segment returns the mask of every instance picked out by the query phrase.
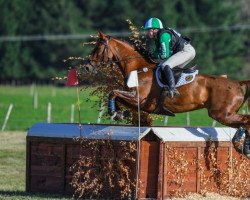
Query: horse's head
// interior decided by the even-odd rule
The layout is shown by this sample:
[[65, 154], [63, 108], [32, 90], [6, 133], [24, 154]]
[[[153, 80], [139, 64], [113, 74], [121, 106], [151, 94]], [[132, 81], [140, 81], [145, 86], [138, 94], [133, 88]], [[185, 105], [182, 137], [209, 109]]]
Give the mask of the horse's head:
[[89, 57], [89, 58], [85, 64], [85, 70], [89, 72], [92, 72], [96, 70], [97, 68], [110, 63], [111, 62], [113, 58], [113, 54], [111, 50], [110, 49], [109, 43], [110, 41], [110, 36], [108, 36], [101, 32], [99, 32], [99, 37], [96, 43], [95, 47], [92, 51]]
[[91, 53], [87, 64], [87, 66], [85, 62], [86, 70], [91, 71], [95, 70], [100, 67], [109, 65], [110, 64], [114, 63], [118, 65], [124, 77], [126, 77], [130, 71], [136, 70], [142, 67], [142, 66], [149, 65], [148, 61], [137, 51], [135, 49], [132, 45], [125, 41], [120, 40], [116, 38], [108, 36], [101, 32], [99, 32], [99, 37], [96, 43], [95, 47]]

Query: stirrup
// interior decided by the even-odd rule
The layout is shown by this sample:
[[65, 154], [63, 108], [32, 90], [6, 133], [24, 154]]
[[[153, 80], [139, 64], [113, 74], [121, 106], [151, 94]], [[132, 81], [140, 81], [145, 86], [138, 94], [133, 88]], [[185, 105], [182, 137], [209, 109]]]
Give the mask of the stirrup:
[[164, 96], [168, 96], [169, 98], [173, 98], [175, 96], [179, 96], [180, 95], [179, 91], [175, 88], [176, 89], [168, 90], [164, 90], [163, 93]]
[[179, 91], [175, 88], [173, 90], [174, 96], [179, 96], [180, 95]]

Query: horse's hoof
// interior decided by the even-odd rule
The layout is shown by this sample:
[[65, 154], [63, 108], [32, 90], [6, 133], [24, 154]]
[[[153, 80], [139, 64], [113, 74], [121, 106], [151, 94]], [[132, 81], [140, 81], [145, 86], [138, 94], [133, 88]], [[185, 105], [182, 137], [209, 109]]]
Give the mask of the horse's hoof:
[[236, 132], [233, 138], [232, 139], [233, 144], [235, 142], [239, 142], [245, 137], [245, 133], [246, 129], [242, 127], [240, 127]]
[[112, 122], [113, 121], [117, 121], [125, 119], [124, 118], [124, 116], [122, 111], [117, 111], [119, 112], [114, 112], [112, 116], [111, 117]]
[[124, 111], [120, 111], [116, 112], [113, 112], [112, 117], [111, 115], [111, 120], [114, 121], [122, 120], [126, 118], [130, 117], [130, 113], [131, 112], [127, 111], [122, 112]]
[[245, 154], [245, 155], [250, 161], [250, 154]]
[[111, 118], [111, 121], [115, 121], [116, 119], [115, 118], [117, 114], [117, 112], [113, 112], [113, 113], [110, 118]]
[[244, 143], [243, 145], [244, 141], [243, 140], [245, 136], [245, 128], [241, 127], [240, 127], [236, 132], [233, 138], [232, 137], [232, 142], [236, 151], [240, 153], [243, 153], [244, 149]]
[[124, 116], [122, 111], [118, 111], [115, 117], [115, 119], [116, 121], [121, 120], [125, 119], [124, 118]]
[[239, 142], [233, 142], [234, 147], [236, 151], [242, 154], [243, 152], [243, 145]]
[[244, 154], [249, 160], [250, 158], [250, 137], [248, 134], [245, 138], [243, 149]]

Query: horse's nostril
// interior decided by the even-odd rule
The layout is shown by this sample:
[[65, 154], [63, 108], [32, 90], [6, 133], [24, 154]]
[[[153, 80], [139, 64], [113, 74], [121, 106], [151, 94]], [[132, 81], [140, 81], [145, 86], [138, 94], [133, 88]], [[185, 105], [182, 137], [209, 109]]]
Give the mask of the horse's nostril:
[[87, 72], [90, 72], [90, 67], [86, 66], [85, 68]]
[[83, 67], [83, 71], [87, 73], [92, 73], [93, 71], [93, 67], [89, 65]]

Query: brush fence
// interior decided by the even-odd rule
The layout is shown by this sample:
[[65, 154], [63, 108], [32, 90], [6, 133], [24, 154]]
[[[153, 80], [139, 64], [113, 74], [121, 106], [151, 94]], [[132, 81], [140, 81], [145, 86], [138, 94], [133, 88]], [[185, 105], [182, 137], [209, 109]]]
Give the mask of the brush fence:
[[[137, 184], [137, 196], [140, 198], [147, 198], [164, 199], [171, 196], [181, 196], [192, 193], [218, 192], [224, 194], [236, 196], [249, 196], [250, 192], [250, 184], [249, 161], [234, 150], [231, 140], [236, 130], [231, 128], [193, 127], [141, 127], [139, 137], [138, 132], [138, 127], [85, 124], [80, 127], [78, 124], [61, 124], [37, 123], [32, 126], [28, 132], [27, 141], [26, 191], [31, 192], [59, 193], [64, 194], [72, 194], [73, 190], [70, 184], [72, 178], [72, 174], [69, 169], [79, 158], [80, 150], [80, 145], [73, 138], [82, 136], [88, 140], [110, 140], [114, 142], [116, 150], [121, 150], [122, 146], [119, 148], [120, 141], [136, 143], [140, 148], [139, 159], [135, 162], [129, 164], [130, 171], [129, 178]], [[106, 188], [106, 192], [101, 195], [102, 198], [117, 197], [120, 191], [113, 189]], [[137, 164], [139, 167], [138, 182], [136, 182], [137, 173], [136, 175]], [[135, 186], [129, 197], [135, 197]], [[82, 197], [88, 197], [92, 195], [88, 192]], [[99, 152], [101, 157], [106, 155], [105, 152]], [[87, 149], [80, 154], [89, 154]]]

